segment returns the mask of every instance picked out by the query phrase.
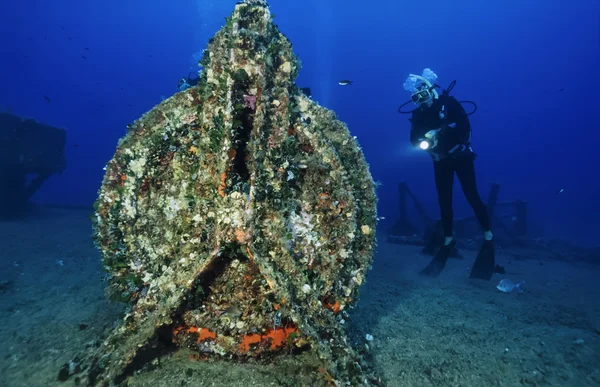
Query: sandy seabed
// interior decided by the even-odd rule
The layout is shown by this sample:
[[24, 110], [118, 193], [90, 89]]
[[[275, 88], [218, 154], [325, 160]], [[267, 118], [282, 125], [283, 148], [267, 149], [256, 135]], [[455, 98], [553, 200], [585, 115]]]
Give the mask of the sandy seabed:
[[[348, 327], [351, 338], [360, 345], [368, 344], [374, 367], [388, 386], [600, 386], [600, 266], [551, 260], [543, 252], [532, 250], [498, 250], [497, 260], [508, 272], [504, 275], [496, 274], [490, 282], [467, 280], [475, 252], [465, 251], [463, 259], [451, 259], [442, 275], [436, 279], [421, 278], [417, 273], [431, 258], [419, 253], [419, 247], [389, 244], [380, 236], [378, 252], [357, 306], [352, 310]], [[119, 317], [122, 305], [108, 303], [104, 297], [100, 256], [92, 244], [89, 211], [40, 208], [27, 219], [0, 223], [0, 387], [71, 386], [56, 380], [59, 368], [108, 331]], [[130, 377], [129, 386], [298, 386], [304, 384], [299, 358], [283, 358], [274, 364], [235, 364], [227, 361], [203, 362], [189, 360], [185, 350], [157, 359], [146, 371]], [[525, 282], [523, 293], [502, 293], [495, 288], [501, 278]], [[373, 335], [374, 340], [367, 343], [365, 334]]]

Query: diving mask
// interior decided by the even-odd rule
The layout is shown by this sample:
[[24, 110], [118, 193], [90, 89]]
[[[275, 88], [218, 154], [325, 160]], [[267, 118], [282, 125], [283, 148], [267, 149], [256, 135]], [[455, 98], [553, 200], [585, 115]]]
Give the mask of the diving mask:
[[423, 87], [423, 88], [414, 92], [411, 96], [411, 98], [412, 102], [419, 105], [428, 101], [432, 97], [432, 93], [428, 87]]
[[434, 99], [440, 97], [435, 89], [437, 85], [433, 83], [437, 79], [437, 75], [429, 69], [425, 69], [422, 76], [414, 74], [409, 74], [409, 76], [403, 85], [405, 90], [411, 91], [411, 101], [415, 104], [419, 105], [430, 102]]

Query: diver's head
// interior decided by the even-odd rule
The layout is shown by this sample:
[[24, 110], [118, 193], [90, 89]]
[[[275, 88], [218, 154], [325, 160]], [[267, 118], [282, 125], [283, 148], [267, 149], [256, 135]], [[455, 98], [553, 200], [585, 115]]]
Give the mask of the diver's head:
[[403, 85], [405, 90], [411, 92], [411, 101], [416, 105], [420, 106], [426, 103], [430, 106], [433, 100], [438, 98], [439, 96], [435, 88], [438, 86], [434, 83], [437, 79], [437, 76], [430, 68], [425, 68], [421, 76], [413, 74], [410, 74]]
[[412, 94], [411, 97], [412, 102], [418, 105], [431, 101], [433, 99], [432, 92], [431, 88], [428, 86], [424, 84], [416, 89]]

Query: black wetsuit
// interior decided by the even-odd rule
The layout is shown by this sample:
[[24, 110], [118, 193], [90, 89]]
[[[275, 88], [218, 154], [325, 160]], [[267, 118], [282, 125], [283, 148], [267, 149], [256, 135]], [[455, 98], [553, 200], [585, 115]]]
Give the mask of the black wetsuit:
[[488, 211], [477, 190], [474, 166], [475, 155], [470, 144], [471, 127], [467, 114], [459, 102], [453, 97], [443, 93], [439, 98], [434, 100], [431, 106], [424, 104], [412, 113], [410, 141], [416, 147], [430, 130], [440, 129], [437, 136], [438, 141], [437, 145], [428, 151], [434, 161], [434, 172], [443, 229], [446, 237], [451, 237], [453, 233], [453, 211], [452, 200], [454, 173], [456, 173], [466, 198], [473, 209], [484, 231], [490, 230], [490, 223]]

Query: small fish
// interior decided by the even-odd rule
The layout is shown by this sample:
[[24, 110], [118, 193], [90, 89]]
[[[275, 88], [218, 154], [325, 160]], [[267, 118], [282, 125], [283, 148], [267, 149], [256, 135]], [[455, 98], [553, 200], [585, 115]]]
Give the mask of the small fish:
[[338, 85], [344, 86], [351, 85], [352, 83], [352, 81], [350, 80], [342, 80], [338, 82], [340, 84]]
[[557, 193], [558, 194], [562, 194], [564, 192], [564, 188], [557, 190], [556, 194]]
[[499, 290], [506, 293], [511, 292], [515, 290], [518, 290], [521, 294], [523, 291], [522, 285], [526, 282], [522, 281], [516, 284], [510, 280], [508, 279], [502, 279], [496, 287]]
[[84, 47], [84, 50], [87, 51], [90, 49], [88, 47]]
[[85, 60], [87, 60], [87, 57], [85, 55], [81, 55], [81, 58]]
[[231, 317], [237, 317], [242, 313], [241, 309], [237, 306], [231, 306], [226, 309], [222, 311], [221, 315], [227, 315]]
[[44, 95], [44, 99], [45, 99], [47, 103], [51, 103], [51, 99], [46, 95]]

